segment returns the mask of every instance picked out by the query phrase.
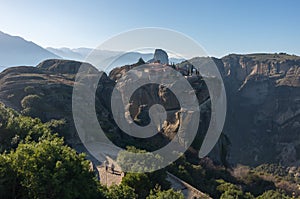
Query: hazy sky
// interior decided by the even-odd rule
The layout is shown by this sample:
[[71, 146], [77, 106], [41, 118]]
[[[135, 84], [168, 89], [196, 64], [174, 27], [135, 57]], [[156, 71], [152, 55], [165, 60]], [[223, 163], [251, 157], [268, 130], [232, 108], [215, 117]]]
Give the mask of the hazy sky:
[[0, 0], [0, 30], [11, 35], [17, 35], [34, 42], [44, 47], [89, 47], [94, 48], [112, 36], [130, 29], [146, 27], [162, 27], [176, 30], [190, 36], [203, 46], [210, 55], [219, 57], [229, 53], [274, 52], [285, 52], [300, 55], [300, 1], [295, 0], [279, 1], [258, 1], [253, 0], [249, 1], [229, 0], [224, 1], [202, 0], [189, 1], [161, 0], [110, 0], [104, 1], [72, 0], [17, 0]]

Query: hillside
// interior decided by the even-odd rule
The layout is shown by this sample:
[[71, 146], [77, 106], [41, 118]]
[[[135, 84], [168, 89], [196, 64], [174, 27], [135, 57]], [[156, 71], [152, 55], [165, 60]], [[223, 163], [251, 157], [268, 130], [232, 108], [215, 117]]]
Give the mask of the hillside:
[[[300, 94], [300, 57], [283, 54], [262, 54], [240, 55], [231, 54], [220, 59], [212, 58], [218, 67], [224, 79], [228, 101], [228, 108], [226, 121], [223, 134], [208, 158], [200, 160], [196, 156], [210, 120], [210, 106], [209, 93], [205, 83], [201, 76], [185, 76], [197, 94], [198, 101], [202, 108], [198, 132], [196, 139], [186, 154], [186, 159], [182, 158], [168, 167], [169, 171], [203, 192], [218, 198], [224, 189], [219, 186], [227, 186], [241, 194], [249, 192], [255, 196], [263, 194], [265, 190], [273, 190], [280, 189], [290, 196], [296, 190], [299, 172], [300, 150], [299, 130]], [[161, 127], [159, 134], [146, 140], [134, 138], [121, 131], [116, 125], [111, 112], [110, 96], [118, 79], [127, 75], [128, 70], [143, 64], [142, 60], [135, 64], [116, 68], [110, 72], [109, 76], [87, 63], [68, 60], [50, 59], [39, 63], [36, 67], [28, 66], [11, 67], [0, 73], [0, 101], [23, 115], [40, 118], [44, 122], [50, 122], [54, 119], [64, 121], [63, 126], [59, 128], [59, 135], [64, 137], [67, 144], [79, 152], [86, 152], [79, 139], [73, 123], [72, 112], [72, 92], [75, 81], [75, 75], [82, 64], [86, 65], [89, 71], [88, 78], [101, 72], [102, 76], [98, 83], [95, 106], [99, 122], [109, 138], [116, 144], [124, 148], [132, 145], [141, 149], [151, 150], [162, 147], [170, 141], [176, 134], [179, 124], [183, 122], [177, 114], [180, 109], [177, 99], [168, 89], [155, 85], [148, 85], [137, 90], [131, 98], [133, 102], [130, 108], [130, 114], [136, 123], [147, 124], [147, 112], [142, 107], [156, 103], [162, 104], [167, 111], [167, 123]], [[194, 58], [176, 65], [176, 67], [182, 68], [188, 63], [207, 64], [207, 58]], [[225, 142], [227, 149], [225, 163], [221, 155], [224, 151], [224, 140], [228, 138], [229, 142]], [[0, 141], [8, 144], [13, 142], [2, 140], [6, 137], [2, 135]], [[95, 165], [100, 164], [94, 159], [88, 155]], [[221, 164], [234, 169], [232, 170], [224, 169]], [[236, 166], [239, 164], [251, 166], [251, 168]], [[278, 194], [270, 191], [265, 194]], [[196, 172], [198, 177], [193, 177]]]
[[35, 65], [42, 61], [46, 59], [55, 58], [61, 58], [55, 54], [52, 53], [38, 45], [34, 43], [17, 36], [12, 36], [7, 34], [0, 31], [0, 71], [2, 71], [4, 67], [5, 68], [11, 66], [29, 65], [30, 66]]
[[224, 68], [224, 74], [227, 93], [229, 101], [228, 106], [228, 113], [225, 131], [231, 139], [232, 143], [232, 153], [230, 157], [233, 162], [240, 162], [255, 165], [267, 162], [278, 162], [284, 165], [299, 165], [300, 156], [299, 145], [299, 141], [300, 99], [300, 57], [284, 54], [252, 54], [250, 55], [229, 55], [223, 58], [221, 63]]
[[[253, 54], [251, 55], [229, 55], [220, 59], [213, 59], [220, 69], [224, 78], [228, 101], [228, 110], [224, 132], [229, 138], [231, 142], [229, 160], [231, 164], [259, 165], [265, 163], [278, 163], [289, 166], [299, 165], [300, 156], [300, 141], [298, 137], [299, 130], [300, 94], [300, 57], [283, 54]], [[71, 111], [71, 97], [75, 74], [81, 63], [73, 61], [47, 60], [36, 67], [16, 67], [8, 69], [0, 74], [0, 100], [7, 105], [32, 116], [37, 116], [45, 120], [67, 118], [73, 130]], [[134, 118], [140, 114], [138, 106], [145, 104], [162, 103], [169, 112], [169, 125], [162, 127], [165, 134], [172, 137], [177, 124], [176, 113], [180, 108], [175, 98], [165, 89], [151, 86], [137, 91], [134, 97], [136, 103], [131, 107], [131, 116]], [[112, 136], [116, 138], [115, 142], [119, 143], [120, 131], [116, 129], [110, 111], [110, 93], [116, 83], [105, 75], [99, 83], [102, 89], [98, 93], [99, 111], [104, 115], [110, 115], [103, 122], [107, 128], [111, 128]], [[198, 99], [200, 104], [204, 103], [208, 97], [208, 91], [203, 80], [192, 77], [187, 77], [190, 83], [196, 91]], [[201, 114], [202, 120], [201, 127], [198, 131], [200, 140], [208, 125], [210, 110], [209, 105], [206, 111]], [[39, 100], [39, 104], [25, 105], [26, 96], [37, 95]], [[111, 73], [115, 76], [119, 73], [126, 74], [126, 66], [114, 69]], [[219, 149], [217, 145], [210, 156], [219, 162]], [[72, 129], [72, 135], [65, 135], [71, 143], [77, 143], [76, 134]], [[191, 63], [201, 62], [205, 63], [205, 58], [194, 58]], [[161, 145], [166, 142], [156, 137], [156, 145]], [[35, 107], [36, 111], [27, 111]], [[195, 150], [200, 146], [194, 145]], [[142, 92], [147, 91], [147, 96]]]

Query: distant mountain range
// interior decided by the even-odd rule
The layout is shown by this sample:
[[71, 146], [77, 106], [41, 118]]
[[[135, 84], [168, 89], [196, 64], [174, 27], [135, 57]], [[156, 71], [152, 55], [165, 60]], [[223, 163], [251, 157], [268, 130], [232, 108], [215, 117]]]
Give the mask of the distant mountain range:
[[[54, 48], [48, 47], [46, 49], [30, 41], [28, 41], [18, 36], [14, 36], [4, 33], [0, 31], [0, 71], [1, 71], [8, 67], [14, 66], [27, 65], [32, 66], [36, 65], [42, 61], [48, 59], [63, 59], [80, 61], [84, 61], [87, 56], [93, 51], [93, 56], [101, 57], [106, 59], [107, 63], [111, 63], [109, 68], [113, 68], [118, 66], [122, 66], [127, 64], [131, 64], [137, 62], [140, 57], [147, 61], [153, 58], [153, 53], [128, 52], [128, 53], [114, 51], [102, 50], [95, 50], [91, 48], [77, 48], [73, 49], [67, 48]], [[170, 62], [178, 63], [183, 61], [185, 59], [175, 58], [169, 58]], [[99, 68], [103, 66], [97, 66]]]
[[28, 65], [36, 65], [43, 60], [53, 58], [61, 58], [61, 57], [49, 51], [34, 43], [17, 36], [12, 36], [8, 34], [4, 33], [0, 31], [0, 70], [2, 70], [7, 67], [11, 66]]
[[90, 55], [89, 59], [90, 58], [94, 60], [103, 60], [103, 64], [102, 62], [98, 64], [93, 63], [96, 67], [100, 69], [104, 65], [110, 65], [109, 68], [113, 68], [119, 66], [130, 64], [137, 62], [139, 58], [143, 58], [145, 61], [149, 60], [153, 58], [153, 54], [151, 53], [128, 52], [114, 51], [105, 50], [101, 50], [89, 48], [77, 48], [73, 49], [67, 48], [52, 48], [48, 47], [47, 50], [63, 58], [68, 60], [85, 61], [88, 56]]
[[[105, 50], [101, 50], [89, 48], [76, 48], [72, 49], [68, 48], [54, 48], [48, 47], [47, 50], [65, 59], [80, 61], [84, 61], [87, 56], [91, 53], [95, 56], [103, 58], [103, 57], [107, 57], [109, 59], [106, 61], [111, 61], [114, 63], [111, 63], [110, 68], [118, 67], [121, 66], [129, 64], [136, 63], [137, 62], [139, 58], [143, 58], [143, 60], [147, 61], [153, 58], [154, 54], [154, 53], [129, 52], [113, 51]], [[172, 63], [179, 63], [185, 60], [185, 59], [173, 57], [170, 57], [169, 60]], [[99, 67], [101, 66], [96, 66]]]
[[76, 48], [72, 49], [64, 47], [62, 48], [57, 48], [47, 47], [46, 49], [51, 52], [62, 57], [66, 59], [73, 60], [84, 60], [86, 57], [93, 49], [89, 48]]

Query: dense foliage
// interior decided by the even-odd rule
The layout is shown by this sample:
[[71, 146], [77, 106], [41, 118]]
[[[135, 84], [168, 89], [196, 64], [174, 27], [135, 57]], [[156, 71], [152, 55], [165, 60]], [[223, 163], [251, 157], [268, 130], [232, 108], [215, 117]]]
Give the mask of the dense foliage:
[[[132, 146], [127, 147], [127, 151], [132, 152], [132, 154], [128, 154], [121, 151], [118, 155], [117, 161], [120, 166], [124, 169], [128, 170], [128, 168], [136, 169], [140, 173], [127, 173], [122, 180], [122, 184], [129, 186], [134, 188], [135, 192], [139, 198], [144, 198], [158, 185], [164, 190], [170, 189], [170, 183], [166, 179], [167, 175], [166, 174], [166, 170], [164, 169], [157, 170], [153, 172], [143, 172], [143, 169], [155, 170], [154, 165], [150, 165], [149, 162], [154, 162], [150, 160], [156, 159], [154, 160], [158, 161], [162, 161], [162, 159], [159, 155], [155, 156], [150, 153], [148, 153], [144, 150], [138, 149]], [[138, 165], [134, 157], [134, 153], [142, 153], [146, 155], [149, 159], [145, 158], [144, 162], [139, 162]]]
[[170, 189], [163, 191], [162, 191], [159, 189], [155, 189], [150, 191], [150, 195], [146, 198], [149, 199], [184, 199], [184, 196], [181, 192], [177, 191], [172, 190], [174, 189]]
[[[115, 199], [122, 198], [127, 199], [135, 198], [139, 199], [144, 198], [152, 199], [157, 198], [162, 199], [166, 198], [183, 199], [182, 193], [170, 189], [170, 183], [165, 179], [167, 170], [213, 198], [237, 198], [242, 199], [285, 198], [298, 197], [299, 169], [286, 167], [274, 164], [265, 164], [255, 168], [240, 166], [229, 169], [222, 166], [217, 166], [208, 158], [198, 161], [187, 159], [184, 155], [168, 167], [151, 173], [127, 173], [119, 186], [115, 185], [108, 187], [102, 186], [96, 179], [90, 163], [83, 154], [79, 154], [64, 143], [63, 138], [58, 137], [58, 133], [64, 130], [65, 120], [54, 120], [44, 123], [39, 119], [21, 115], [11, 109], [7, 108], [0, 103], [0, 198], [94, 198]], [[117, 160], [122, 166], [134, 168], [139, 166], [132, 157], [128, 157], [124, 153], [120, 153]], [[149, 154], [149, 159], [154, 158], [158, 161], [163, 161], [161, 157], [153, 157], [151, 153], [131, 146], [126, 149], [131, 152]], [[37, 96], [32, 96], [22, 102], [24, 109], [33, 100], [38, 100]]]
[[[288, 180], [288, 178], [279, 177], [269, 174], [261, 169], [261, 167], [257, 170], [244, 166], [237, 166], [231, 169], [227, 169], [221, 166], [216, 166], [210, 159], [203, 159], [197, 164], [192, 164], [184, 156], [168, 167], [169, 172], [184, 180], [203, 192], [208, 194], [214, 198], [239, 198], [239, 199], [260, 197], [261, 198], [266, 198], [266, 195], [273, 193], [275, 199], [279, 195], [285, 196], [281, 198], [289, 198], [293, 196], [299, 197], [298, 189], [293, 180]], [[274, 164], [271, 168], [275, 168]], [[267, 167], [265, 164], [263, 167]]]
[[19, 144], [16, 150], [12, 150], [10, 153], [1, 155], [0, 168], [0, 176], [2, 180], [2, 192], [4, 198], [54, 198], [52, 199], [61, 198], [71, 199], [76, 198], [96, 198], [97, 194], [97, 182], [93, 177], [94, 175], [89, 167], [89, 162], [85, 160], [83, 154], [77, 154], [74, 150], [69, 147], [64, 145], [62, 138], [54, 138], [52, 139], [45, 139], [38, 142], [25, 143]]
[[[165, 191], [156, 190], [154, 195], [152, 189], [157, 184], [163, 187], [169, 187], [165, 180], [165, 173], [161, 171], [145, 174], [128, 174], [124, 177], [121, 186], [114, 185], [108, 188], [101, 185], [96, 179], [90, 162], [85, 159], [85, 155], [76, 153], [76, 151], [65, 144], [63, 140], [55, 132], [63, 129], [64, 125], [64, 121], [51, 120], [50, 122], [42, 123], [40, 119], [24, 116], [19, 114], [13, 110], [5, 107], [0, 102], [0, 143], [2, 155], [0, 153], [0, 198], [65, 198], [90, 198], [117, 199], [121, 198], [126, 199], [143, 198], [150, 197], [163, 198], [171, 196], [175, 199], [182, 198], [180, 194], [171, 190]], [[25, 100], [24, 104], [30, 103]]]

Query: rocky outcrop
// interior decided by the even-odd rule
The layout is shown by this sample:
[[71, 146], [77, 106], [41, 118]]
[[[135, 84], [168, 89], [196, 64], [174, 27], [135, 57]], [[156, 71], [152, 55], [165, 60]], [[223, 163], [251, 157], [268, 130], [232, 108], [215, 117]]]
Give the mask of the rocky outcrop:
[[297, 122], [300, 118], [300, 81], [300, 57], [284, 54], [264, 54], [236, 55], [232, 54], [222, 58], [225, 72], [224, 77], [228, 100], [228, 108], [227, 119], [224, 131], [227, 133], [232, 142], [230, 162], [240, 162], [246, 164], [256, 165], [267, 162], [279, 162], [286, 165], [292, 165], [299, 164], [300, 157], [299, 152], [295, 150], [299, 145], [300, 140], [297, 135], [300, 131]]
[[142, 126], [145, 126], [149, 124], [150, 123], [149, 110], [148, 106], [146, 105], [140, 105], [137, 113], [134, 119], [134, 123], [135, 121], [138, 125]]
[[77, 73], [79, 69], [83, 64], [89, 67], [92, 71], [92, 72], [96, 72], [97, 70], [96, 68], [89, 64], [81, 62], [68, 60], [51, 59], [44, 61], [43, 61], [35, 67], [45, 70], [58, 74], [75, 74]]
[[299, 73], [300, 58], [293, 55], [282, 54], [258, 54], [242, 55], [238, 55], [234, 54], [226, 56], [222, 58], [222, 62], [224, 63], [224, 67], [226, 76], [241, 86], [247, 82], [250, 79], [258, 77], [258, 78], [263, 79], [263, 77], [268, 78], [274, 80], [278, 80], [276, 83], [277, 85], [300, 86]]
[[145, 64], [144, 60], [141, 58], [140, 58], [137, 63], [131, 65], [127, 65], [120, 67], [114, 68], [114, 69], [110, 71], [109, 76], [112, 80], [116, 81], [122, 77], [130, 70], [138, 66]]
[[[300, 165], [300, 140], [299, 136], [300, 120], [300, 57], [283, 54], [262, 54], [240, 55], [231, 54], [221, 59], [212, 58], [221, 72], [226, 87], [227, 101], [227, 114], [224, 132], [231, 141], [229, 163], [239, 163], [251, 165], [258, 165], [262, 163], [279, 162], [285, 165]], [[64, 135], [69, 143], [76, 143], [76, 131], [72, 125], [71, 99], [75, 75], [82, 63], [78, 62], [62, 60], [47, 60], [36, 67], [25, 67], [25, 66], [10, 68], [0, 73], [0, 100], [8, 106], [12, 107], [21, 112], [29, 114], [28, 110], [21, 103], [27, 95], [38, 95], [43, 103], [37, 107], [33, 107], [37, 112], [31, 113], [45, 121], [64, 118], [70, 123], [70, 129]], [[146, 104], [149, 108], [154, 104], [161, 104], [167, 112], [167, 118], [159, 130], [164, 135], [151, 138], [151, 147], [159, 147], [166, 143], [175, 135], [181, 122], [180, 107], [176, 96], [162, 85], [151, 84], [143, 86], [136, 90], [131, 97], [129, 110], [131, 118], [138, 123], [147, 124], [149, 118], [144, 114], [149, 112], [142, 109]], [[139, 62], [135, 64], [116, 68], [110, 72], [109, 77], [104, 73], [98, 84], [96, 99], [96, 108], [100, 125], [109, 132], [114, 141], [123, 146], [137, 140], [130, 137], [116, 127], [111, 112], [111, 92], [121, 77], [126, 78], [126, 73], [133, 68], [143, 64], [145, 62]], [[198, 134], [191, 150], [197, 152], [210, 121], [210, 105], [209, 92], [204, 80], [199, 75], [185, 76], [195, 91], [201, 110]], [[209, 58], [194, 58], [189, 62], [205, 64], [209, 62]], [[209, 155], [218, 161], [218, 147]], [[144, 147], [146, 142], [138, 139], [139, 144]], [[91, 66], [89, 71], [98, 73], [95, 68]], [[185, 61], [176, 67], [187, 65]]]
[[164, 50], [160, 49], [156, 49], [154, 55], [153, 59], [152, 59], [147, 62], [152, 63], [153, 63], [157, 62], [161, 64], [169, 64], [169, 60], [168, 55]]
[[[76, 73], [81, 65], [85, 63], [63, 60], [47, 60], [34, 67], [25, 66], [8, 68], [0, 74], [0, 101], [26, 115], [39, 118], [44, 122], [49, 121], [52, 119], [64, 119], [67, 121], [68, 127], [63, 134], [69, 144], [73, 145], [80, 143], [75, 130], [72, 117], [72, 98], [73, 86]], [[98, 90], [97, 101], [102, 102], [98, 111], [100, 117], [102, 113], [107, 115], [110, 104], [105, 102], [110, 100], [107, 99], [107, 95], [103, 95], [103, 91], [109, 93], [114, 86], [114, 82], [105, 75], [107, 74], [103, 74], [99, 82]], [[28, 106], [24, 102], [27, 96], [36, 96], [40, 99], [38, 103], [32, 103]], [[90, 71], [97, 71], [94, 67], [88, 64]]]
[[[228, 108], [224, 132], [229, 138], [231, 142], [231, 154], [229, 158], [231, 163], [241, 163], [255, 165], [267, 162], [279, 162], [293, 165], [300, 161], [300, 151], [294, 152], [300, 148], [298, 135], [299, 129], [299, 117], [300, 103], [300, 88], [299, 79], [300, 57], [284, 54], [259, 54], [241, 55], [231, 54], [220, 59], [214, 58], [194, 58], [176, 65], [177, 68], [182, 68], [193, 63], [198, 63], [204, 65], [208, 65], [212, 61], [216, 64], [223, 78], [225, 84], [227, 96]], [[155, 102], [162, 104], [166, 108], [168, 115], [167, 120], [163, 127], [163, 131], [168, 137], [172, 138], [180, 125], [180, 118], [178, 114], [180, 109], [178, 102], [175, 96], [169, 91], [162, 86], [142, 88], [135, 92], [134, 101], [131, 111], [133, 117], [137, 114], [139, 105], [146, 104], [150, 106]], [[200, 76], [186, 76], [195, 91], [200, 105], [204, 104], [209, 98], [209, 93], [205, 83]], [[210, 119], [210, 106], [201, 106], [206, 108], [201, 111], [201, 123], [199, 126], [199, 135], [207, 130]], [[124, 76], [131, 67], [114, 69], [111, 73], [115, 77], [118, 75]], [[216, 160], [218, 160], [218, 146], [214, 150], [210, 155]]]

